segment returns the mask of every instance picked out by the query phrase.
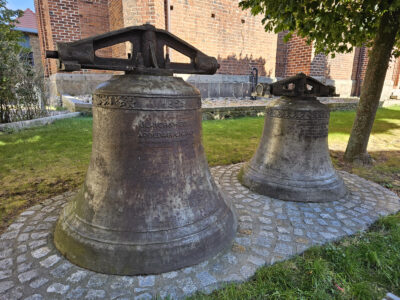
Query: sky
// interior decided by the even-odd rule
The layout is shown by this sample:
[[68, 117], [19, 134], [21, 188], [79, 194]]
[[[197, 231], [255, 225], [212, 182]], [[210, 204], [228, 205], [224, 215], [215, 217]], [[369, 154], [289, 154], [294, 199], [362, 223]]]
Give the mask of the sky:
[[34, 0], [5, 0], [7, 1], [7, 5], [6, 6], [10, 9], [16, 10], [17, 9], [25, 10], [25, 9], [29, 8], [33, 11], [35, 11], [34, 6]]

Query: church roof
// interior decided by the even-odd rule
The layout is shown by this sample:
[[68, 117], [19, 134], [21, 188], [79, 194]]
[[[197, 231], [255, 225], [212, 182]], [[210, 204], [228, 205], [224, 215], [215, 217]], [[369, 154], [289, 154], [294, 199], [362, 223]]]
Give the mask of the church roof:
[[29, 8], [24, 11], [24, 15], [17, 19], [18, 23], [16, 25], [15, 29], [21, 31], [26, 32], [37, 33], [37, 27], [36, 14]]

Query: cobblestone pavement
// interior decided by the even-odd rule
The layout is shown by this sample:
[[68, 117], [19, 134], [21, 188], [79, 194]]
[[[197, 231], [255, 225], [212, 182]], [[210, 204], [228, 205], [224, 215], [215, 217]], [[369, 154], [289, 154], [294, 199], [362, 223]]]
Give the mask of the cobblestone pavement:
[[0, 299], [125, 299], [150, 299], [155, 296], [177, 298], [189, 295], [199, 290], [209, 292], [225, 283], [247, 280], [260, 266], [271, 264], [302, 252], [313, 244], [321, 244], [365, 229], [380, 216], [394, 213], [400, 209], [399, 199], [395, 194], [376, 184], [347, 173], [340, 172], [351, 194], [348, 199], [324, 204], [286, 202], [273, 199], [253, 193], [241, 185], [236, 178], [241, 164], [213, 168], [212, 172], [218, 184], [232, 201], [237, 213], [239, 222], [238, 234], [231, 248], [211, 259], [195, 266], [176, 271], [154, 276], [119, 276], [99, 274], [77, 267], [59, 255], [52, 242], [52, 230], [62, 207], [73, 193], [68, 193], [45, 201], [22, 213], [0, 238]]

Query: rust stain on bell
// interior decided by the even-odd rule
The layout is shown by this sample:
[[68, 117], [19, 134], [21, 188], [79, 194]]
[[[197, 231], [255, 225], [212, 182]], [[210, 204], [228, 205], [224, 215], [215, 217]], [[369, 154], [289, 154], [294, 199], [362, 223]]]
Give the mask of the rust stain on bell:
[[257, 150], [249, 163], [243, 168], [242, 183], [255, 192], [281, 200], [307, 202], [322, 202], [338, 200], [346, 196], [347, 190], [342, 180], [333, 167], [329, 154], [328, 143], [329, 108], [317, 100], [316, 96], [332, 96], [336, 93], [334, 86], [327, 86], [312, 78], [302, 73], [295, 76], [270, 84], [262, 86], [265, 93], [284, 97], [271, 101], [266, 107], [265, 122], [262, 137]]
[[[59, 45], [64, 52], [48, 53], [53, 57], [58, 57], [64, 69], [75, 70], [82, 67], [127, 70], [129, 74], [117, 76], [99, 86], [93, 94], [93, 142], [91, 160], [84, 185], [79, 194], [64, 208], [56, 227], [54, 237], [56, 247], [70, 260], [77, 265], [102, 273], [127, 275], [162, 273], [199, 263], [230, 246], [236, 231], [236, 219], [229, 204], [219, 190], [210, 173], [201, 141], [201, 103], [199, 90], [179, 78], [171, 76], [172, 72], [213, 74], [218, 66], [215, 59], [207, 56], [164, 30], [158, 30], [149, 24], [125, 29], [77, 42]], [[121, 42], [130, 40], [133, 44], [133, 52], [126, 61], [93, 57], [95, 49]], [[191, 64], [173, 64], [162, 51], [165, 45], [173, 48], [190, 57]], [[89, 52], [88, 57], [76, 50], [77, 56], [75, 60], [70, 54], [80, 47]]]

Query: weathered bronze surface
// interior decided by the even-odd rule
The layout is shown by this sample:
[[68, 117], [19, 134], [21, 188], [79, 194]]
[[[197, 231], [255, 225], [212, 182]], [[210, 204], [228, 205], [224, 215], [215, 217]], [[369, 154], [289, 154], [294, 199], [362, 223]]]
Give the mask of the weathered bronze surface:
[[328, 134], [329, 114], [329, 108], [318, 101], [315, 96], [322, 95], [334, 95], [334, 87], [328, 87], [303, 74], [298, 75], [269, 85], [271, 94], [286, 95], [272, 102], [266, 106], [265, 123], [262, 138], [255, 154], [251, 160], [244, 168], [242, 182], [252, 190], [264, 195], [283, 200], [309, 202], [315, 202], [334, 201], [346, 196], [347, 192], [345, 185], [333, 167], [330, 159], [327, 138]]
[[[93, 96], [93, 143], [90, 163], [83, 189], [64, 209], [56, 226], [54, 240], [56, 246], [69, 260], [78, 265], [102, 273], [126, 275], [163, 273], [199, 263], [229, 246], [236, 232], [236, 220], [229, 204], [219, 190], [210, 174], [201, 141], [201, 102], [199, 90], [177, 77], [136, 74], [127, 74], [114, 77], [97, 88]], [[149, 67], [136, 73], [157, 73], [157, 67]]]

